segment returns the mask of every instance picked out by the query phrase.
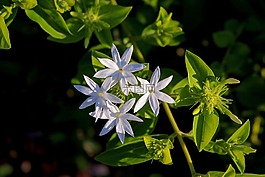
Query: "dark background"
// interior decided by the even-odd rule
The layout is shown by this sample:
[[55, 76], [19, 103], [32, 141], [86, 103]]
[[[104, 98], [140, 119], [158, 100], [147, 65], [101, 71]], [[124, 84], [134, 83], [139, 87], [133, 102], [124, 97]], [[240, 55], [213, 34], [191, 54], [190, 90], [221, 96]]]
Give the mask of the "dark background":
[[[12, 49], [0, 51], [0, 96], [1, 104], [0, 119], [0, 176], [5, 173], [9, 176], [38, 177], [88, 177], [92, 176], [135, 177], [145, 177], [155, 173], [164, 176], [189, 176], [189, 170], [180, 146], [175, 142], [172, 156], [174, 165], [169, 166], [163, 165], [156, 161], [148, 162], [130, 167], [108, 167], [97, 162], [93, 159], [94, 155], [102, 151], [110, 135], [99, 137], [98, 135], [103, 124], [96, 123], [88, 116], [89, 110], [78, 110], [79, 106], [85, 98], [74, 90], [70, 80], [76, 75], [79, 61], [87, 52], [83, 45], [83, 41], [72, 44], [60, 44], [47, 40], [48, 35], [37, 24], [33, 22], [25, 15], [24, 11], [20, 9], [15, 19], [9, 27]], [[239, 66], [241, 61], [234, 62], [236, 65], [224, 67], [222, 71], [227, 75], [241, 80], [242, 87], [235, 87], [231, 95], [234, 101], [234, 109], [243, 122], [248, 119], [251, 121], [252, 129], [251, 134], [253, 138], [254, 130], [260, 128], [256, 136], [259, 141], [250, 138], [247, 142], [253, 147], [257, 149], [257, 153], [246, 156], [246, 173], [265, 173], [264, 132], [264, 91], [265, 33], [265, 2], [261, 0], [253, 1], [242, 0], [220, 1], [203, 0], [194, 2], [190, 0], [186, 1], [179, 1], [173, 2], [167, 7], [167, 11], [173, 13], [172, 19], [179, 21], [183, 26], [186, 39], [183, 43], [176, 47], [158, 48], [145, 55], [146, 61], [150, 63], [152, 69], [158, 65], [176, 70], [185, 78], [187, 74], [182, 53], [186, 49], [191, 50], [200, 57], [208, 64], [221, 63], [224, 59], [227, 48], [218, 48], [215, 44], [212, 37], [214, 32], [224, 30], [224, 25], [227, 20], [233, 18], [243, 23], [248, 22], [250, 17], [256, 19], [253, 24], [246, 27], [237, 40], [248, 45], [250, 51], [247, 56], [246, 62]], [[208, 171], [225, 171], [229, 163], [234, 164], [229, 157], [203, 152], [198, 152], [193, 142], [185, 139], [197, 171], [204, 174]], [[184, 108], [180, 110], [174, 110], [181, 130], [187, 132], [191, 129], [192, 118], [188, 109]], [[144, 8], [151, 9], [141, 1], [117, 1], [122, 5], [130, 5], [134, 7], [129, 17], [136, 18], [136, 14]], [[227, 117], [223, 116], [219, 132], [220, 137], [225, 137], [236, 128]], [[159, 118], [156, 133], [172, 133], [170, 125]], [[154, 13], [149, 19], [156, 19], [157, 11], [149, 10]], [[92, 37], [91, 46], [98, 41]], [[160, 118], [165, 115], [162, 109]], [[262, 121], [258, 125], [258, 120]]]

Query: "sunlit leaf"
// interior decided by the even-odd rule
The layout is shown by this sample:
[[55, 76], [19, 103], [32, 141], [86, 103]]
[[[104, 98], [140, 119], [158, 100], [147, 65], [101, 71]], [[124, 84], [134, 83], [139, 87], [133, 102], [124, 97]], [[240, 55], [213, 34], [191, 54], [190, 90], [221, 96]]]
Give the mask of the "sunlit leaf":
[[9, 31], [6, 25], [4, 18], [0, 15], [0, 49], [9, 49], [11, 48], [11, 44], [9, 35]]
[[237, 128], [237, 131], [232, 134], [234, 135], [230, 135], [232, 136], [227, 140], [227, 143], [236, 144], [240, 144], [244, 143], [247, 139], [249, 135], [250, 131], [250, 123], [248, 119], [238, 130]]
[[202, 88], [203, 82], [205, 82], [206, 78], [215, 76], [213, 72], [207, 64], [198, 56], [187, 50], [186, 50], [185, 54], [185, 58], [186, 68], [188, 73], [188, 77], [189, 85], [192, 89], [192, 87]]
[[60, 13], [55, 10], [50, 9], [52, 10], [42, 8], [38, 6], [33, 9], [29, 10], [25, 10], [27, 16], [33, 21], [39, 24], [42, 29], [50, 35], [55, 38], [62, 39], [66, 37], [66, 35], [67, 35], [71, 34], [70, 30], [69, 30], [67, 25]]
[[193, 127], [194, 140], [196, 145], [200, 152], [201, 151], [208, 145], [215, 133], [218, 127], [219, 123], [219, 116], [216, 114], [209, 114], [205, 111], [199, 114], [194, 116]]
[[109, 149], [101, 153], [95, 157], [95, 161], [96, 160], [107, 165], [114, 166], [124, 166], [133, 165], [145, 162], [152, 159], [151, 155], [149, 154], [144, 142], [143, 138], [135, 138], [131, 141], [123, 144], [117, 147]]
[[235, 150], [231, 150], [229, 153], [230, 156], [236, 165], [241, 174], [243, 174], [245, 169], [245, 158], [243, 152]]

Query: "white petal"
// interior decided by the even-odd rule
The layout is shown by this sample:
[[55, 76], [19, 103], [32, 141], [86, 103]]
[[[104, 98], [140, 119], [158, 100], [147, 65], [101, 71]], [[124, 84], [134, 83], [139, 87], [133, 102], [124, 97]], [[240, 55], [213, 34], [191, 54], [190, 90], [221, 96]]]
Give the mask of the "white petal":
[[142, 96], [140, 98], [136, 103], [134, 109], [134, 113], [141, 109], [146, 103], [148, 98], [150, 94], [148, 91], [147, 93], [146, 93]]
[[140, 64], [138, 63], [136, 64], [130, 64], [126, 65], [123, 69], [127, 71], [134, 72], [139, 71], [145, 68], [146, 66], [144, 64]]
[[115, 113], [116, 113], [120, 111], [118, 107], [111, 102], [110, 101], [106, 101], [106, 106], [109, 110], [110, 112]]
[[158, 99], [164, 102], [169, 103], [173, 103], [171, 104], [175, 103], [174, 99], [172, 98], [168, 95], [162, 92], [158, 91], [157, 91], [154, 93]]
[[152, 84], [156, 86], [157, 83], [160, 78], [160, 69], [158, 65], [157, 67], [154, 72], [153, 72], [150, 80], [150, 84]]
[[113, 61], [116, 63], [120, 63], [120, 56], [118, 51], [115, 45], [113, 44], [112, 43], [111, 54], [112, 52]]
[[158, 82], [155, 88], [155, 90], [161, 90], [165, 88], [171, 81], [173, 77], [174, 76], [170, 76]]
[[143, 122], [143, 120], [132, 114], [128, 113], [124, 114], [120, 117], [122, 118], [126, 118], [125, 119], [139, 122]]
[[125, 103], [124, 104], [120, 109], [121, 114], [122, 113], [126, 113], [131, 109], [134, 104], [136, 99], [134, 98], [132, 98]]
[[73, 85], [75, 88], [76, 89], [80, 92], [86, 95], [90, 95], [88, 94], [92, 93], [92, 90], [85, 86], [79, 85]]
[[129, 93], [129, 86], [125, 78], [123, 77], [121, 77], [119, 81], [120, 85], [120, 87], [123, 93], [127, 96]]
[[160, 109], [159, 105], [159, 101], [158, 100], [154, 94], [150, 94], [149, 101], [150, 106], [153, 112], [156, 116], [159, 114], [159, 109]]
[[141, 84], [142, 85], [150, 85], [150, 83], [145, 79], [139, 78], [141, 77], [137, 77], [137, 78]]
[[101, 62], [100, 63], [109, 68], [114, 70], [118, 70], [119, 69], [116, 63], [110, 59], [105, 59], [99, 58], [97, 59]]
[[89, 115], [97, 119], [95, 121], [96, 123], [99, 118], [103, 118], [103, 120], [105, 116], [103, 110], [103, 109], [100, 105], [96, 104], [95, 105], [95, 111], [89, 113]]
[[129, 122], [125, 119], [121, 119], [121, 121], [123, 125], [124, 129], [129, 135], [134, 136], [134, 134], [131, 126]]
[[112, 82], [113, 84], [113, 81], [111, 77], [109, 77], [105, 79], [101, 86], [103, 92], [104, 91], [108, 91], [111, 87], [112, 86], [113, 86]]
[[99, 88], [98, 84], [96, 84], [92, 79], [91, 80], [88, 76], [84, 75], [83, 76], [87, 84], [90, 88], [91, 90], [95, 90], [95, 89]]
[[139, 84], [138, 83], [137, 79], [136, 78], [132, 73], [125, 71], [123, 71], [122, 74], [126, 81], [127, 80], [130, 84], [135, 85]]
[[108, 100], [114, 103], [123, 103], [124, 101], [119, 98], [118, 97], [114, 95], [109, 93], [105, 93], [104, 95], [104, 99], [105, 97], [107, 101]]
[[126, 49], [121, 58], [121, 61], [124, 62], [124, 63], [126, 66], [129, 62], [131, 58], [133, 50], [133, 46], [130, 46], [130, 47]]
[[116, 119], [117, 123], [116, 124], [116, 131], [121, 142], [124, 143], [125, 133], [125, 132], [122, 121], [120, 120], [122, 119]]
[[103, 69], [98, 71], [94, 74], [94, 76], [92, 77], [99, 78], [105, 78], [113, 74], [116, 70], [112, 69]]
[[95, 99], [92, 97], [90, 97], [86, 99], [79, 107], [79, 109], [83, 109], [89, 106], [90, 106], [95, 103]]
[[115, 124], [115, 119], [112, 119], [108, 121], [104, 126], [101, 131], [99, 135], [102, 136], [106, 134], [112, 130], [114, 128]]

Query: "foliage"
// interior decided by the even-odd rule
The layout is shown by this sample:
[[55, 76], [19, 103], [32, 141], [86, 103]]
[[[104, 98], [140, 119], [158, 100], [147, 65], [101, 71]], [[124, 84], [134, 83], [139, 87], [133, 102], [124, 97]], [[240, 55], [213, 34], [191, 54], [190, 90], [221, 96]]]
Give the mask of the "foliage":
[[[163, 165], [169, 166], [185, 159], [179, 159], [171, 154], [176, 150], [182, 149], [187, 161], [191, 176], [217, 177], [256, 176], [264, 176], [249, 172], [245, 173], [246, 165], [246, 156], [259, 151], [252, 146], [259, 146], [260, 142], [258, 138], [263, 119], [264, 107], [264, 70], [260, 64], [265, 55], [263, 50], [257, 47], [253, 49], [248, 43], [240, 38], [244, 33], [257, 33], [252, 43], [264, 43], [264, 34], [265, 24], [259, 17], [251, 16], [242, 21], [235, 19], [228, 19], [224, 24], [224, 28], [211, 33], [213, 44], [219, 51], [226, 50], [222, 61], [214, 60], [209, 64], [193, 51], [191, 47], [181, 48], [182, 43], [188, 45], [189, 33], [185, 33], [185, 27], [171, 11], [179, 1], [142, 1], [135, 7], [130, 3], [102, 0], [16, 0], [0, 2], [0, 49], [7, 50], [11, 49], [12, 38], [9, 29], [16, 17], [17, 11], [24, 11], [26, 16], [48, 35], [47, 40], [62, 45], [76, 44], [82, 42], [82, 46], [86, 53], [80, 61], [75, 75], [71, 80], [71, 90], [75, 97], [83, 101], [79, 108], [88, 109], [90, 113], [81, 116], [88, 120], [90, 124], [107, 121], [98, 135], [102, 136], [115, 130], [106, 144], [105, 148], [99, 152], [95, 150], [99, 146], [92, 137], [82, 141], [94, 144], [92, 156], [93, 160], [109, 166], [128, 166], [157, 161]], [[201, 173], [199, 168], [195, 170], [190, 151], [186, 144], [186, 139], [194, 144], [198, 153], [212, 153], [217, 156], [228, 155], [233, 165], [227, 160], [228, 167], [224, 172], [207, 169], [206, 174]], [[161, 68], [151, 57], [154, 50], [167, 49], [183, 49], [186, 77], [172, 66], [165, 66], [162, 58], [169, 57], [166, 53], [159, 53]], [[189, 132], [183, 132], [180, 125], [184, 118], [173, 113], [187, 110], [184, 108], [188, 108], [188, 114], [192, 121]], [[160, 133], [159, 124], [161, 120], [167, 126], [171, 125], [174, 130], [169, 133]], [[51, 136], [51, 141], [57, 142], [64, 141], [67, 137], [57, 132]], [[3, 177], [12, 173], [13, 169], [10, 165], [1, 166]], [[183, 9], [190, 13], [194, 7], [191, 1], [187, 1], [192, 9]], [[243, 11], [247, 12], [248, 1], [244, 1], [245, 5]], [[141, 8], [151, 9], [152, 18], [148, 17], [149, 11]], [[87, 164], [87, 160], [78, 160], [80, 164]], [[76, 107], [64, 108], [68, 109], [79, 112]], [[232, 104], [233, 95], [238, 102]], [[90, 129], [81, 123], [84, 130]], [[251, 65], [254, 69], [248, 70]], [[231, 1], [236, 4], [241, 2]], [[74, 113], [80, 118], [79, 113]]]

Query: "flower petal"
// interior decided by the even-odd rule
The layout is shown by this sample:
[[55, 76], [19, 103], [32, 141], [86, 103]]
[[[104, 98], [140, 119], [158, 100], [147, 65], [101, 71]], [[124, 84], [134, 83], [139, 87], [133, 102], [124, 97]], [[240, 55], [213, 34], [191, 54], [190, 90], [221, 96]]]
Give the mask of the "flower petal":
[[115, 62], [110, 59], [105, 59], [99, 58], [97, 59], [101, 62], [100, 63], [109, 68], [114, 70], [118, 70], [119, 69], [116, 63], [117, 62]]
[[112, 43], [111, 54], [112, 52], [113, 61], [116, 63], [120, 63], [120, 55], [115, 45], [113, 44]]
[[98, 84], [96, 83], [91, 79], [87, 76], [85, 75], [83, 75], [84, 78], [87, 84], [90, 88], [92, 90], [97, 90], [95, 89], [99, 88]]
[[130, 135], [134, 137], [134, 134], [131, 126], [129, 122], [125, 119], [121, 119], [121, 121], [123, 125], [125, 132], [126, 132]]
[[120, 87], [123, 93], [127, 96], [128, 95], [130, 90], [129, 87], [129, 86], [126, 79], [123, 77], [121, 77], [119, 81], [120, 85]]
[[121, 114], [122, 113], [126, 113], [131, 109], [134, 104], [136, 99], [134, 98], [132, 98], [125, 103], [124, 104], [120, 109]]
[[104, 99], [105, 98], [110, 101], [114, 103], [123, 103], [124, 101], [116, 96], [110, 93], [105, 93], [104, 95]]
[[127, 80], [130, 84], [134, 85], [137, 85], [138, 83], [137, 79], [136, 78], [131, 72], [123, 71], [122, 74], [126, 81]]
[[123, 66], [128, 64], [131, 58], [133, 50], [133, 46], [130, 46], [130, 47], [126, 49], [121, 58], [121, 62], [123, 63]]
[[159, 114], [160, 107], [159, 106], [159, 102], [155, 95], [152, 93], [151, 95], [150, 93], [149, 102], [150, 106], [153, 112], [156, 116]]
[[174, 99], [172, 98], [168, 95], [164, 93], [159, 91], [155, 91], [155, 93], [154, 93], [158, 99], [164, 102], [169, 103], [173, 103], [171, 104], [175, 103]]
[[92, 93], [92, 90], [89, 88], [85, 86], [79, 85], [73, 85], [75, 88], [76, 89], [80, 92], [86, 95], [90, 95], [88, 94]]
[[172, 75], [158, 82], [155, 88], [155, 90], [161, 90], [165, 88], [171, 81], [173, 77]]
[[137, 64], [130, 64], [126, 65], [123, 69], [127, 71], [134, 72], [139, 71], [145, 68], [146, 66], [143, 64], [135, 63]]
[[99, 135], [100, 136], [102, 136], [106, 134], [112, 130], [114, 128], [115, 124], [115, 119], [111, 119], [108, 121], [107, 122], [102, 129]]
[[99, 78], [105, 78], [113, 74], [115, 71], [114, 69], [103, 69], [98, 71], [94, 74], [94, 76], [92, 77]]
[[116, 126], [116, 131], [121, 142], [124, 143], [125, 133], [124, 126], [123, 125], [123, 121], [122, 123], [121, 119], [116, 119], [116, 123], [117, 121]]
[[105, 79], [101, 86], [103, 92], [104, 91], [108, 91], [113, 85], [114, 87], [113, 82], [113, 81], [111, 77], [109, 77]]
[[147, 93], [146, 93], [142, 96], [140, 98], [136, 103], [134, 109], [134, 113], [141, 109], [146, 103], [148, 98], [150, 94], [148, 91]]
[[139, 122], [143, 122], [143, 120], [132, 114], [128, 113], [124, 114], [120, 117], [122, 118], [126, 118], [125, 119]]
[[160, 69], [158, 65], [157, 67], [154, 72], [153, 72], [150, 80], [150, 84], [152, 84], [156, 86], [157, 83], [160, 78]]
[[79, 109], [83, 109], [89, 106], [90, 106], [95, 103], [95, 99], [92, 97], [88, 97], [79, 107]]

